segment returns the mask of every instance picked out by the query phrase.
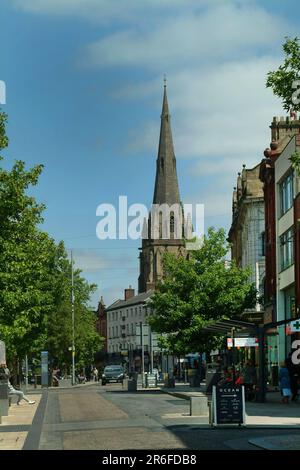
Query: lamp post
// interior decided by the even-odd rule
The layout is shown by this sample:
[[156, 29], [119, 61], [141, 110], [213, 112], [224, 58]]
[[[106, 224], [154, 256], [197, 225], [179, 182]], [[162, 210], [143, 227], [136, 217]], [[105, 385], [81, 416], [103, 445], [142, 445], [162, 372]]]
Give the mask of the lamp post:
[[73, 254], [71, 249], [71, 294], [72, 314], [72, 385], [75, 385], [75, 316], [74, 297], [74, 283], [73, 262]]

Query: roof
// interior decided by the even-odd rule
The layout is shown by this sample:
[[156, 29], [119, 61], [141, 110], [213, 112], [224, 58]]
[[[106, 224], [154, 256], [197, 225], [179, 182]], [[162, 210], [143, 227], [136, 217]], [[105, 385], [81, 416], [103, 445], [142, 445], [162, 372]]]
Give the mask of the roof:
[[142, 293], [139, 294], [126, 300], [122, 300], [120, 299], [111, 304], [106, 310], [108, 311], [117, 309], [124, 308], [134, 305], [135, 305], [143, 303], [153, 295], [154, 291], [155, 290], [149, 290], [149, 291]]

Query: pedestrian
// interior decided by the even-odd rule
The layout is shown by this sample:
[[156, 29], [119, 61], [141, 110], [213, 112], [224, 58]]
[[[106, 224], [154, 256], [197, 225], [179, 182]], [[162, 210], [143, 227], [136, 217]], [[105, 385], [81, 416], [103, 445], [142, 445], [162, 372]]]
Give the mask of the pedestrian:
[[99, 375], [98, 370], [95, 366], [93, 369], [93, 377], [95, 382], [98, 382], [98, 373]]
[[256, 369], [252, 360], [249, 360], [243, 368], [242, 370], [242, 374], [244, 379], [245, 390], [246, 400], [250, 401], [254, 399], [255, 395], [255, 388], [257, 384], [257, 376]]
[[286, 366], [288, 370], [290, 378], [292, 396], [291, 401], [297, 401], [298, 397], [298, 384], [300, 377], [300, 365], [294, 364], [292, 360], [292, 353], [289, 353], [288, 357], [286, 360]]
[[279, 381], [282, 398], [282, 403], [289, 404], [289, 399], [292, 393], [291, 392], [291, 384], [290, 377], [288, 369], [286, 365], [286, 361], [285, 361], [280, 364], [279, 379]]

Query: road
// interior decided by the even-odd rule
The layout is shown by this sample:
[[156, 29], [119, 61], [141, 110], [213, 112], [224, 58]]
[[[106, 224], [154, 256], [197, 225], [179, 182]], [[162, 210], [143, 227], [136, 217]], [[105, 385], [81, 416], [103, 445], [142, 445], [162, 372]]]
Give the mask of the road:
[[[37, 448], [44, 450], [99, 450], [144, 449], [151, 450], [166, 449], [215, 450], [235, 449], [260, 450], [247, 442], [249, 438], [279, 435], [283, 431], [268, 429], [246, 429], [241, 428], [221, 429], [201, 428], [201, 417], [189, 417], [189, 401], [182, 399], [157, 391], [146, 391], [135, 393], [124, 392], [120, 384], [110, 384], [104, 387], [96, 384], [86, 386], [64, 389], [52, 389], [47, 392], [41, 409], [26, 443], [26, 449]], [[285, 429], [284, 435], [299, 433], [300, 440], [300, 430], [291, 430]]]

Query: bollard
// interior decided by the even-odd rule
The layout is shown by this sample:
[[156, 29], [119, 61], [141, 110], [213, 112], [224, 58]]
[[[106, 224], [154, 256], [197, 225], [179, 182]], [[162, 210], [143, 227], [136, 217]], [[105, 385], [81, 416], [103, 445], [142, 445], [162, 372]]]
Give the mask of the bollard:
[[208, 408], [207, 396], [205, 395], [201, 395], [203, 396], [198, 396], [190, 397], [190, 416], [206, 416], [208, 413], [207, 406]]

